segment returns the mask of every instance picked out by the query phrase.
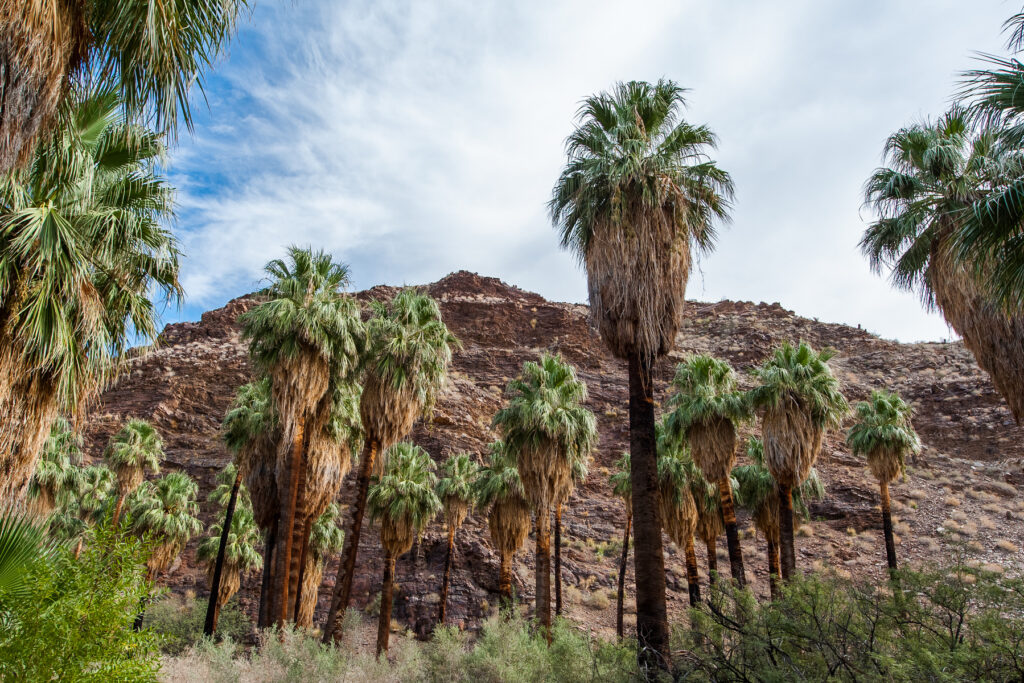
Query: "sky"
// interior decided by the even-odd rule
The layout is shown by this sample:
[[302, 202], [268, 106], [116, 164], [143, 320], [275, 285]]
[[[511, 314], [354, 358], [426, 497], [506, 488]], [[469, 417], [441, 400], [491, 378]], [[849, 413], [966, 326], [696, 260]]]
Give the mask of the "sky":
[[940, 340], [955, 336], [938, 314], [924, 311], [914, 293], [897, 292], [871, 270], [856, 246], [871, 213], [863, 208], [863, 183], [879, 164], [885, 137], [908, 123], [945, 112], [962, 71], [975, 66], [978, 52], [1002, 53], [1001, 24], [1021, 7], [1001, 0], [823, 2], [819, 0], [626, 2], [566, 2], [257, 0], [194, 105], [195, 131], [180, 138], [166, 169], [179, 191], [176, 229], [187, 255], [183, 265], [186, 305], [165, 315], [168, 321], [189, 320], [261, 285], [263, 265], [291, 244], [322, 246], [350, 265], [355, 287], [430, 283], [457, 269], [480, 272], [558, 301], [586, 302], [585, 276], [572, 255], [560, 250], [545, 207], [565, 160], [564, 143], [582, 99], [622, 81], [668, 78], [689, 89], [686, 119], [711, 126], [721, 141], [713, 158], [734, 177], [735, 206], [713, 254], [703, 257], [687, 285], [689, 299], [778, 302], [802, 316], [852, 324], [900, 341]]

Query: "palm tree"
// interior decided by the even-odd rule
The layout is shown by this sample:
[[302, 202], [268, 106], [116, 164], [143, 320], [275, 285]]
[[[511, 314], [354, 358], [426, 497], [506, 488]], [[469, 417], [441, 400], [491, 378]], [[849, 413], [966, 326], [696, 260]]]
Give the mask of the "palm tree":
[[869, 468], [880, 484], [882, 516], [888, 566], [890, 570], [897, 570], [897, 565], [889, 493], [889, 483], [905, 472], [905, 455], [920, 453], [921, 444], [911, 422], [912, 410], [897, 394], [884, 391], [876, 390], [871, 393], [869, 400], [856, 404], [856, 421], [847, 434], [847, 443], [854, 455], [866, 456]]
[[682, 316], [693, 248], [706, 252], [713, 246], [716, 222], [726, 218], [732, 193], [732, 179], [707, 156], [717, 140], [705, 126], [693, 126], [680, 119], [684, 90], [669, 80], [652, 84], [641, 82], [618, 83], [612, 92], [590, 96], [581, 106], [575, 131], [567, 138], [567, 164], [554, 188], [549, 206], [552, 222], [560, 229], [562, 246], [573, 251], [587, 270], [591, 316], [612, 353], [628, 362], [630, 385], [630, 450], [632, 455], [636, 582], [637, 588], [638, 657], [642, 669], [670, 668], [664, 566], [658, 496], [652, 366], [673, 347]]
[[[705, 544], [708, 568], [709, 585], [715, 582], [718, 576], [717, 555], [717, 539], [726, 529], [722, 510], [719, 486], [707, 481], [698, 468], [691, 482], [691, 495], [693, 496], [697, 512], [696, 536]], [[730, 477], [730, 489], [734, 488]]]
[[387, 458], [378, 456], [407, 435], [418, 417], [431, 415], [438, 395], [445, 384], [454, 349], [460, 344], [442, 320], [440, 308], [434, 299], [413, 289], [403, 289], [389, 303], [371, 302], [373, 316], [367, 323], [367, 349], [363, 359], [363, 389], [359, 407], [365, 440], [356, 485], [356, 495], [341, 557], [339, 570], [323, 635], [324, 643], [342, 639], [340, 616], [348, 609], [371, 474], [385, 469]]
[[[242, 504], [235, 509], [230, 521], [231, 526], [222, 552], [221, 548], [223, 533], [222, 524], [216, 523], [210, 527], [210, 533], [199, 545], [197, 551], [197, 560], [206, 564], [207, 574], [211, 592], [211, 599], [215, 606], [213, 622], [210, 635], [215, 632], [220, 611], [240, 588], [242, 575], [251, 571], [259, 569], [262, 565], [262, 558], [255, 548], [261, 538], [259, 530], [255, 523], [251, 507], [247, 504]], [[214, 577], [219, 561], [222, 574], [218, 577]]]
[[28, 496], [37, 518], [42, 519], [51, 513], [64, 495], [76, 493], [80, 483], [82, 472], [81, 468], [83, 439], [63, 417], [58, 417], [51, 426], [49, 437], [44, 445], [42, 453], [28, 487]]
[[489, 461], [480, 469], [474, 484], [477, 509], [487, 512], [490, 537], [499, 554], [499, 593], [502, 607], [507, 609], [512, 606], [511, 562], [528, 537], [530, 526], [530, 511], [514, 455], [509, 452], [502, 441], [496, 441], [490, 445]]
[[245, 0], [192, 0], [170, 3], [93, 0], [74, 3], [10, 0], [0, 0], [0, 16], [6, 18], [0, 26], [0, 69], [5, 75], [5, 86], [0, 93], [0, 175], [28, 159], [34, 143], [59, 117], [59, 106], [69, 91], [87, 81], [118, 90], [132, 118], [155, 120], [160, 127], [174, 131], [179, 114], [191, 131], [188, 93], [194, 83], [202, 88], [205, 71], [218, 57], [233, 32], [236, 16], [247, 4]]
[[152, 482], [146, 482], [133, 492], [130, 507], [132, 531], [139, 536], [149, 539], [156, 545], [146, 563], [149, 576], [155, 579], [171, 565], [190, 539], [202, 531], [202, 524], [197, 518], [199, 507], [196, 501], [198, 487], [194, 480], [183, 472], [172, 472]]
[[1005, 279], [1006, 268], [1013, 268], [1014, 259], [1005, 249], [986, 259], [980, 268], [964, 262], [961, 245], [966, 231], [997, 235], [999, 230], [975, 227], [979, 215], [998, 209], [1000, 220], [1015, 215], [1014, 203], [1005, 197], [1008, 179], [1024, 176], [1020, 154], [1001, 140], [998, 132], [989, 128], [976, 134], [964, 109], [955, 107], [935, 123], [925, 121], [899, 130], [885, 142], [885, 166], [876, 170], [865, 186], [865, 198], [879, 217], [866, 230], [859, 245], [876, 272], [889, 271], [893, 286], [918, 293], [926, 308], [939, 310], [988, 374], [1018, 421], [1024, 418], [1024, 317], [1019, 306], [1008, 313], [993, 294], [991, 284]]
[[830, 348], [817, 353], [803, 341], [796, 347], [786, 342], [752, 373], [761, 384], [750, 393], [752, 404], [763, 410], [763, 433], [765, 461], [779, 488], [781, 536], [780, 541], [782, 579], [788, 580], [795, 572], [795, 551], [793, 529], [792, 491], [806, 479], [820, 452], [825, 430], [838, 428], [848, 411], [849, 407], [828, 364], [834, 353]]
[[445, 568], [443, 576], [438, 623], [443, 625], [445, 621], [446, 608], [450, 576], [455, 546], [455, 534], [463, 523], [474, 502], [472, 486], [477, 474], [478, 466], [471, 458], [470, 454], [464, 452], [450, 455], [442, 467], [443, 475], [437, 485], [437, 495], [443, 506], [443, 512], [448, 531], [448, 542]]
[[308, 509], [306, 486], [310, 443], [330, 419], [336, 385], [352, 380], [364, 341], [364, 331], [357, 304], [345, 291], [349, 283], [348, 269], [325, 252], [292, 247], [288, 251], [288, 262], [278, 259], [268, 263], [265, 270], [273, 278], [264, 302], [239, 317], [244, 339], [249, 340], [251, 357], [257, 369], [269, 377], [271, 396], [281, 432], [276, 455], [276, 465], [280, 518], [274, 553], [274, 623], [280, 626], [293, 615], [302, 564], [301, 551], [306, 542]]
[[609, 481], [613, 494], [625, 502], [626, 514], [622, 546], [622, 553], [619, 566], [617, 596], [616, 625], [617, 637], [624, 638], [623, 611], [626, 572], [629, 548], [632, 518], [630, 466], [630, 455], [625, 451], [616, 463], [616, 470], [609, 476]]
[[159, 314], [153, 298], [179, 298], [177, 241], [163, 223], [173, 215], [172, 191], [156, 169], [165, 148], [159, 136], [127, 120], [116, 97], [102, 92], [78, 95], [70, 105], [66, 123], [36, 149], [31, 165], [20, 172], [0, 176], [0, 473], [0, 499], [20, 501], [56, 414], [78, 415], [116, 373], [129, 346], [156, 337]]
[[[730, 474], [735, 461], [738, 424], [749, 418], [750, 412], [745, 396], [737, 390], [735, 374], [728, 362], [707, 355], [690, 355], [678, 366], [673, 384], [676, 393], [670, 398], [669, 406], [672, 410], [666, 425], [677, 437], [684, 437], [690, 446], [693, 459], [707, 480], [717, 485], [720, 499], [720, 508], [726, 531], [732, 577], [741, 588], [745, 583], [741, 547], [737, 530], [732, 494]], [[712, 526], [705, 526], [704, 540], [713, 542], [718, 533], [709, 536], [716, 526], [719, 512], [700, 517]], [[709, 564], [714, 555], [709, 549]]]
[[103, 456], [106, 464], [116, 477], [117, 497], [113, 518], [115, 528], [119, 523], [123, 505], [127, 496], [132, 493], [142, 484], [147, 469], [157, 475], [163, 454], [163, 442], [159, 434], [151, 424], [141, 419], [130, 419], [111, 439], [104, 452]]
[[[736, 503], [751, 511], [754, 527], [766, 536], [769, 580], [772, 599], [777, 598], [780, 572], [779, 548], [781, 535], [779, 513], [780, 509], [777, 484], [765, 464], [763, 441], [753, 436], [747, 440], [746, 453], [752, 464], [735, 467], [732, 474], [736, 484]], [[810, 513], [805, 501], [823, 499], [825, 490], [817, 472], [813, 467], [804, 482], [792, 492], [793, 507], [800, 518], [809, 519]]]
[[377, 641], [377, 657], [388, 651], [393, 594], [395, 560], [412, 547], [413, 541], [442, 509], [442, 504], [435, 492], [437, 478], [433, 472], [434, 464], [428, 453], [417, 445], [400, 443], [391, 447], [385, 471], [371, 487], [367, 499], [371, 519], [381, 523], [381, 542], [385, 551], [385, 565], [382, 589]]
[[341, 508], [335, 503], [331, 503], [312, 525], [307, 556], [303, 574], [303, 582], [300, 605], [296, 617], [296, 626], [312, 628], [313, 618], [318, 599], [323, 570], [327, 559], [340, 551], [343, 545], [344, 533], [339, 525], [342, 521]]
[[550, 534], [550, 508], [555, 502], [565, 499], [565, 491], [570, 490], [575, 462], [584, 461], [597, 442], [596, 421], [592, 412], [582, 405], [587, 400], [586, 384], [578, 379], [574, 368], [559, 357], [543, 354], [539, 362], [525, 361], [519, 376], [510, 381], [506, 390], [507, 405], [496, 413], [492, 423], [503, 436], [506, 450], [515, 456], [526, 499], [534, 509], [536, 533], [536, 614], [549, 639], [551, 620], [550, 587], [551, 563]]
[[694, 544], [694, 535], [696, 531], [698, 514], [692, 491], [692, 479], [698, 471], [690, 456], [687, 444], [683, 441], [673, 438], [664, 426], [664, 420], [658, 424], [658, 451], [659, 499], [665, 532], [676, 545], [684, 550], [690, 606], [697, 606], [700, 602], [699, 576]]
[[562, 578], [561, 573], [562, 521], [563, 507], [568, 501], [576, 487], [584, 482], [587, 476], [589, 468], [589, 454], [576, 453], [572, 465], [572, 475], [561, 491], [556, 493], [554, 504], [555, 511], [554, 520], [554, 563], [555, 611], [556, 616], [560, 616], [562, 612]]

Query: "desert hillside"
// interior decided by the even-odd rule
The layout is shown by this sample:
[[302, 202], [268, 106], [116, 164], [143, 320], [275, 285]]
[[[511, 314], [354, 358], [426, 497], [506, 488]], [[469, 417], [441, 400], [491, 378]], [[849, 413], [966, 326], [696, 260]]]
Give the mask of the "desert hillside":
[[[901, 344], [879, 338], [857, 328], [805, 319], [775, 304], [724, 301], [717, 303], [692, 302], [674, 351], [658, 368], [660, 399], [676, 364], [686, 352], [703, 351], [728, 359], [750, 385], [744, 370], [758, 363], [781, 341], [804, 339], [816, 347], [832, 346], [838, 353], [832, 364], [851, 403], [881, 386], [896, 390], [912, 403], [925, 451], [892, 491], [900, 556], [913, 563], [946, 557], [958, 546], [970, 545], [973, 557], [1007, 571], [1019, 571], [1024, 543], [1024, 430], [1017, 426], [990, 383], [961, 343]], [[587, 482], [575, 492], [564, 521], [563, 561], [568, 615], [599, 630], [614, 629], [614, 585], [625, 511], [606, 486], [608, 473], [629, 439], [625, 366], [610, 355], [588, 323], [586, 306], [553, 302], [490, 278], [460, 271], [424, 288], [441, 303], [445, 321], [461, 340], [449, 384], [431, 422], [418, 425], [411, 437], [439, 460], [455, 449], [482, 454], [493, 436], [488, 424], [501, 402], [503, 387], [523, 363], [545, 350], [558, 352], [575, 365], [590, 389], [589, 406], [598, 417], [601, 438]], [[200, 322], [168, 325], [155, 348], [138, 353], [121, 379], [104, 394], [87, 419], [88, 455], [96, 459], [109, 436], [128, 417], [148, 418], [164, 435], [167, 469], [184, 469], [200, 482], [204, 522], [210, 522], [214, 506], [204, 501], [217, 471], [230, 459], [218, 436], [219, 425], [237, 387], [251, 378], [235, 318], [252, 303], [244, 297], [203, 315]], [[827, 488], [827, 499], [812, 506], [813, 520], [800, 530], [797, 541], [799, 564], [825, 566], [860, 575], [883, 572], [884, 554], [875, 483], [861, 462], [850, 456], [839, 433], [830, 435], [818, 466]], [[486, 520], [471, 517], [458, 538], [449, 617], [471, 629], [496, 606], [498, 565], [486, 537]], [[424, 631], [435, 618], [446, 541], [440, 524], [426, 533], [420, 546], [399, 560], [395, 618], [414, 630]], [[364, 534], [353, 602], [365, 606], [379, 589], [381, 560], [376, 529]], [[206, 595], [205, 573], [194, 565], [195, 539], [164, 580], [176, 591]], [[741, 512], [746, 565], [759, 593], [767, 592], [765, 546]], [[682, 553], [668, 546], [669, 608], [684, 609], [687, 597]], [[532, 558], [528, 552], [518, 557], [517, 591], [532, 598]], [[242, 605], [254, 614], [259, 578], [253, 575], [243, 582]], [[395, 289], [379, 287], [357, 294], [361, 300], [391, 296]], [[348, 502], [354, 475], [350, 475], [339, 500]], [[336, 559], [325, 573], [325, 586], [333, 585]], [[318, 622], [330, 597], [322, 589]]]

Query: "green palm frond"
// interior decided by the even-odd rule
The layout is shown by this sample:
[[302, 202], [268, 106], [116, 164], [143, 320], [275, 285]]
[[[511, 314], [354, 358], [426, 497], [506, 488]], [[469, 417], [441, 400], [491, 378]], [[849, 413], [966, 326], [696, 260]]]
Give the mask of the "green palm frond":
[[34, 563], [47, 560], [51, 552], [51, 547], [46, 544], [44, 530], [25, 518], [10, 512], [0, 513], [0, 606], [3, 606], [5, 596], [16, 596], [23, 595], [26, 589], [27, 573]]
[[47, 492], [56, 502], [65, 495], [75, 495], [79, 488], [83, 469], [81, 468], [83, 440], [82, 436], [72, 428], [70, 423], [64, 417], [58, 417], [51, 427], [50, 435], [45, 444], [35, 472], [29, 482], [28, 492], [29, 498], [35, 498]]
[[472, 488], [475, 479], [479, 468], [477, 464], [469, 453], [461, 452], [450, 455], [442, 465], [442, 475], [437, 484], [437, 496], [442, 502], [450, 498], [460, 501], [464, 504], [471, 506], [474, 498]]
[[172, 472], [152, 482], [146, 482], [133, 493], [129, 502], [129, 508], [133, 531], [139, 535], [152, 537], [160, 543], [169, 543], [182, 546], [202, 530], [202, 525], [197, 517], [199, 509], [196, 499], [199, 487], [188, 475], [181, 472]]
[[398, 443], [390, 448], [385, 471], [371, 486], [368, 493], [367, 503], [371, 518], [376, 521], [386, 519], [396, 526], [410, 530], [415, 535], [419, 535], [430, 521], [440, 512], [442, 505], [435, 491], [437, 483], [434, 463], [427, 452], [420, 447], [409, 443]]
[[[260, 531], [256, 524], [251, 508], [239, 506], [234, 511], [225, 549], [224, 562], [242, 572], [254, 571], [262, 567], [262, 557], [256, 549], [262, 540]], [[223, 526], [221, 522], [210, 525], [207, 536], [199, 543], [197, 550], [197, 560], [209, 564], [215, 563], [218, 555]]]
[[761, 385], [750, 391], [749, 401], [756, 407], [777, 406], [784, 402], [795, 401], [809, 410], [811, 416], [821, 427], [838, 428], [850, 408], [842, 394], [839, 383], [831, 371], [828, 362], [835, 354], [830, 348], [817, 353], [805, 341], [796, 346], [785, 341], [760, 367], [751, 370]]
[[873, 390], [868, 400], [858, 403], [855, 410], [856, 422], [848, 431], [846, 441], [854, 455], [868, 456], [879, 451], [884, 451], [894, 454], [898, 461], [899, 470], [904, 471], [906, 455], [919, 453], [921, 449], [921, 442], [911, 422], [912, 410], [897, 394], [881, 390]]
[[476, 506], [482, 510], [488, 510], [494, 505], [512, 497], [524, 498], [525, 494], [516, 463], [516, 458], [505, 446], [504, 442], [499, 440], [490, 444], [490, 451], [488, 460], [479, 470], [473, 484], [473, 489], [475, 494]]
[[[747, 456], [752, 460], [752, 464], [735, 467], [732, 472], [734, 493], [736, 504], [756, 514], [764, 505], [777, 505], [777, 483], [764, 463], [763, 441], [753, 436], [748, 438], [746, 449]], [[807, 503], [813, 500], [822, 500], [825, 495], [825, 488], [816, 469], [812, 468], [807, 478], [800, 486], [793, 489], [792, 496], [794, 510], [801, 518], [810, 519], [810, 512]]]
[[735, 372], [727, 362], [708, 355], [689, 355], [677, 367], [672, 386], [675, 392], [668, 401], [669, 414], [666, 423], [667, 428], [675, 433], [684, 434], [692, 425], [705, 424], [715, 419], [724, 418], [737, 424], [749, 419], [751, 411], [747, 396], [737, 390]]
[[343, 520], [341, 509], [337, 503], [331, 503], [312, 525], [309, 541], [309, 551], [315, 561], [322, 562], [331, 556], [341, 551], [344, 541], [344, 531], [339, 525]]
[[234, 399], [222, 422], [221, 434], [227, 448], [236, 455], [261, 435], [274, 428], [277, 418], [273, 408], [269, 377], [264, 377], [259, 380], [241, 386], [237, 391]]
[[631, 461], [629, 452], [623, 452], [621, 456], [616, 462], [615, 469], [609, 477], [609, 484], [612, 489], [612, 494], [628, 503], [631, 501]]
[[693, 460], [686, 440], [675, 435], [668, 429], [666, 416], [656, 423], [657, 466], [658, 478], [662, 485], [662, 495], [668, 490], [675, 498], [673, 504], [678, 506], [688, 491], [697, 503], [701, 501], [710, 485]]
[[[208, 500], [225, 509], [229, 502], [237, 472], [237, 466], [233, 463], [229, 463], [218, 472], [215, 478], [215, 488], [208, 494]], [[239, 489], [236, 501], [236, 509], [245, 508], [251, 509], [251, 503], [248, 490], [244, 483], [240, 483]]]
[[140, 471], [149, 470], [158, 474], [163, 452], [163, 442], [158, 432], [149, 422], [139, 419], [131, 419], [114, 435], [104, 451], [104, 460], [108, 468], [115, 473], [128, 470]]

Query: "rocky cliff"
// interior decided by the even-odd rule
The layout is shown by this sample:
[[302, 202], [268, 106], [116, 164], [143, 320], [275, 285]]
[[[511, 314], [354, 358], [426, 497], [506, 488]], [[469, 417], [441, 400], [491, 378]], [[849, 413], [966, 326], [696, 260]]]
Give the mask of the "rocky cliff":
[[[897, 390], [912, 403], [925, 449], [904, 480], [892, 488], [900, 557], [915, 562], [943, 559], [952, 548], [965, 547], [980, 561], [1005, 571], [1017, 571], [1024, 557], [1024, 498], [1024, 430], [1017, 426], [992, 386], [961, 343], [902, 344], [881, 339], [857, 328], [805, 319], [775, 304], [724, 301], [716, 303], [691, 302], [675, 351], [658, 365], [658, 396], [662, 401], [675, 364], [688, 352], [707, 352], [729, 359], [749, 387], [746, 369], [759, 363], [781, 342], [805, 340], [817, 347], [832, 346], [838, 353], [832, 364], [851, 403], [879, 386]], [[606, 485], [609, 471], [628, 441], [627, 382], [624, 364], [608, 354], [588, 320], [586, 306], [552, 302], [494, 279], [460, 271], [424, 288], [441, 303], [445, 320], [464, 345], [455, 356], [450, 382], [430, 422], [417, 425], [411, 437], [440, 461], [451, 451], [466, 450], [482, 455], [493, 437], [489, 421], [502, 402], [503, 387], [524, 362], [546, 351], [558, 352], [575, 365], [590, 389], [589, 406], [598, 417], [600, 441], [587, 482], [577, 490], [566, 511], [563, 553], [567, 614], [598, 631], [614, 629], [614, 585], [625, 510]], [[149, 418], [165, 437], [167, 469], [184, 469], [200, 482], [204, 521], [211, 522], [215, 510], [205, 499], [216, 473], [230, 459], [218, 436], [219, 424], [238, 386], [250, 379], [250, 370], [235, 318], [253, 303], [244, 297], [203, 315], [199, 322], [168, 325], [155, 348], [140, 350], [118, 382], [104, 394], [87, 421], [89, 454], [98, 457], [108, 437], [129, 417]], [[840, 434], [830, 434], [818, 466], [828, 489], [827, 500], [812, 506], [812, 521], [800, 529], [797, 545], [801, 566], [825, 566], [856, 574], [881, 574], [885, 562], [876, 487], [864, 465], [847, 452]], [[451, 621], [472, 629], [496, 604], [498, 561], [488, 542], [485, 518], [471, 517], [458, 537], [449, 611]], [[435, 616], [446, 541], [441, 525], [434, 526], [415, 549], [397, 562], [396, 620], [417, 631], [425, 631]], [[366, 606], [379, 590], [382, 560], [375, 528], [364, 534], [353, 598], [356, 606]], [[206, 596], [205, 573], [195, 566], [195, 540], [164, 579], [174, 590]], [[741, 512], [746, 566], [757, 591], [767, 592], [765, 546]], [[687, 598], [682, 553], [669, 545], [667, 553], [670, 610], [684, 610]], [[518, 559], [515, 580], [519, 594], [532, 599], [532, 559], [526, 551]], [[242, 606], [255, 613], [259, 576], [243, 581]], [[323, 619], [336, 569], [336, 558], [326, 572], [316, 621]], [[391, 296], [394, 288], [380, 287], [356, 294], [362, 300]], [[342, 504], [352, 499], [352, 474], [340, 494]]]

